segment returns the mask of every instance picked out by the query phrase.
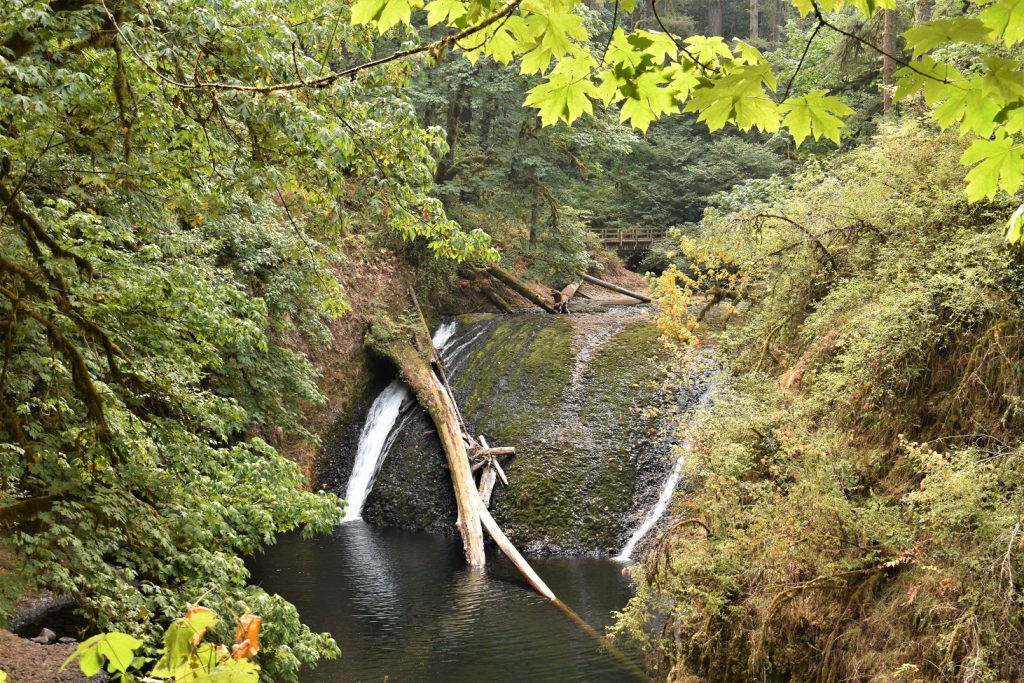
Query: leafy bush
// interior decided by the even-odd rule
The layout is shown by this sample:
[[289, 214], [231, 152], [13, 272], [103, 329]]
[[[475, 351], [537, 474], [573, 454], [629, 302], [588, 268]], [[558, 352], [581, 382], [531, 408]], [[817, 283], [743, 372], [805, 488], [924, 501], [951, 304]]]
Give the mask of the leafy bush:
[[712, 679], [837, 680], [1016, 680], [1024, 676], [1021, 545], [1024, 511], [1020, 368], [1024, 357], [1023, 259], [995, 236], [1005, 207], [980, 210], [961, 198], [960, 141], [906, 123], [885, 129], [877, 142], [799, 175], [793, 191], [766, 208], [705, 218], [702, 235], [688, 249], [708, 256], [729, 243], [746, 279], [727, 298], [740, 312], [737, 325], [716, 320], [707, 328], [733, 372], [723, 379], [713, 412], [699, 428], [686, 464], [691, 490], [675, 502], [675, 521], [637, 570], [638, 592], [616, 627], [642, 640], [657, 667], [672, 681], [698, 674]]

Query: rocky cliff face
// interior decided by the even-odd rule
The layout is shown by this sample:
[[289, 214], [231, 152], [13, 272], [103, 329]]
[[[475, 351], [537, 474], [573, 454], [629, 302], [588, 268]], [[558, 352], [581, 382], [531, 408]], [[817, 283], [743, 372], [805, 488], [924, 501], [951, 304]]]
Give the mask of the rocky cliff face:
[[[640, 307], [619, 307], [608, 311], [567, 316], [522, 314], [511, 316], [462, 316], [456, 335], [445, 354], [454, 391], [472, 432], [485, 435], [491, 445], [515, 446], [518, 454], [504, 462], [511, 486], [497, 488], [492, 505], [493, 514], [515, 543], [529, 553], [616, 553], [645, 512], [653, 506], [672, 462], [674, 416], [691, 406], [703, 392], [705, 380], [698, 376], [679, 383], [668, 376], [666, 358], [653, 327]], [[398, 420], [390, 447], [362, 515], [368, 522], [454, 533], [455, 506], [445, 462], [433, 425], [422, 411], [412, 405]], [[343, 495], [365, 407], [337, 429], [321, 468], [321, 484]], [[372, 389], [362, 402], [372, 401]]]

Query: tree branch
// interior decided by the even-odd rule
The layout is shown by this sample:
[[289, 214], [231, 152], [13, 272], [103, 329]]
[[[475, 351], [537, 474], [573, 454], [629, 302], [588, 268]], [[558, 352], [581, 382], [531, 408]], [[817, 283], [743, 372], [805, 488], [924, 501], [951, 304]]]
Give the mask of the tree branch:
[[303, 79], [264, 86], [258, 86], [220, 82], [208, 82], [197, 80], [191, 83], [168, 76], [150, 63], [124, 35], [119, 24], [107, 6], [105, 0], [100, 0], [102, 6], [117, 32], [133, 54], [145, 68], [166, 84], [184, 90], [197, 90], [230, 91], [254, 94], [267, 94], [304, 89], [323, 89], [346, 77], [353, 78], [363, 71], [392, 62], [425, 53], [439, 53], [462, 40], [483, 30], [513, 13], [524, 0], [510, 0], [496, 12], [477, 24], [432, 42], [394, 52], [387, 56], [375, 59], [311, 80]]

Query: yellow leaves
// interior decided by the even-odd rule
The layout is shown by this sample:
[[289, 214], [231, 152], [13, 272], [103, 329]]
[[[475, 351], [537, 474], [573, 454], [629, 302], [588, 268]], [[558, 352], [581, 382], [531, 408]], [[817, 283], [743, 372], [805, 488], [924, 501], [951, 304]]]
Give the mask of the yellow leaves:
[[208, 629], [217, 623], [219, 619], [213, 611], [207, 608], [200, 606], [192, 606], [188, 610], [184, 619], [185, 623], [192, 629], [193, 634], [191, 640], [193, 647], [198, 647], [204, 638]]
[[423, 0], [357, 0], [351, 9], [351, 20], [353, 24], [373, 24], [379, 32], [384, 32], [400, 23], [410, 25], [412, 10], [423, 6]]

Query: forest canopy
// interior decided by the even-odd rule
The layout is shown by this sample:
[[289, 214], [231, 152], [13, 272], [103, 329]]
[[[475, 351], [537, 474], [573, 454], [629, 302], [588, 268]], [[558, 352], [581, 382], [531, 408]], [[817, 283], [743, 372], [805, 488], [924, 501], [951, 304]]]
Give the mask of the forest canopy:
[[[28, 582], [72, 597], [94, 625], [155, 640], [201, 594], [226, 613], [257, 610], [268, 624], [259, 665], [272, 680], [294, 680], [299, 667], [339, 651], [328, 635], [311, 633], [288, 603], [249, 584], [243, 559], [288, 530], [325, 531], [341, 519], [342, 503], [332, 495], [309, 492], [298, 467], [279, 453], [281, 431], [317, 441], [302, 418], [325, 400], [308, 350], [330, 344], [331, 324], [352, 306], [342, 282], [352, 251], [380, 248], [420, 259], [444, 274], [519, 258], [558, 286], [595, 265], [586, 225], [697, 223], [710, 205], [726, 213], [786, 190], [798, 146], [813, 155], [870, 126], [874, 64], [881, 61], [883, 107], [900, 100], [946, 131], [939, 181], [977, 205], [948, 212], [959, 220], [982, 214], [989, 234], [1000, 223], [1010, 243], [1023, 238], [1024, 210], [1014, 198], [1024, 181], [1023, 4], [1009, 0], [947, 8], [935, 19], [927, 2], [899, 48], [892, 29], [897, 2], [797, 0], [792, 13], [772, 4], [773, 24], [758, 35], [756, 2], [740, 11], [712, 2], [698, 33], [691, 16], [656, 2], [577, 3], [570, 0], [357, 0], [352, 4], [322, 0], [11, 0], [0, 10], [0, 518], [21, 571], [0, 577], [0, 613]], [[792, 290], [819, 285], [822, 243], [799, 252], [811, 275]], [[902, 239], [898, 230], [851, 250], [851, 260]], [[829, 58], [840, 42], [861, 57], [839, 70]], [[901, 157], [890, 134], [868, 164]], [[963, 250], [973, 255], [996, 247], [971, 233]], [[721, 229], [743, 259], [744, 230]], [[740, 23], [750, 27], [743, 41], [721, 35]], [[949, 169], [949, 149], [968, 171], [964, 178]], [[818, 198], [802, 187], [794, 202]], [[713, 210], [700, 229], [718, 227]], [[847, 183], [864, 183], [865, 174], [849, 173]], [[662, 265], [680, 257], [673, 244]]]

